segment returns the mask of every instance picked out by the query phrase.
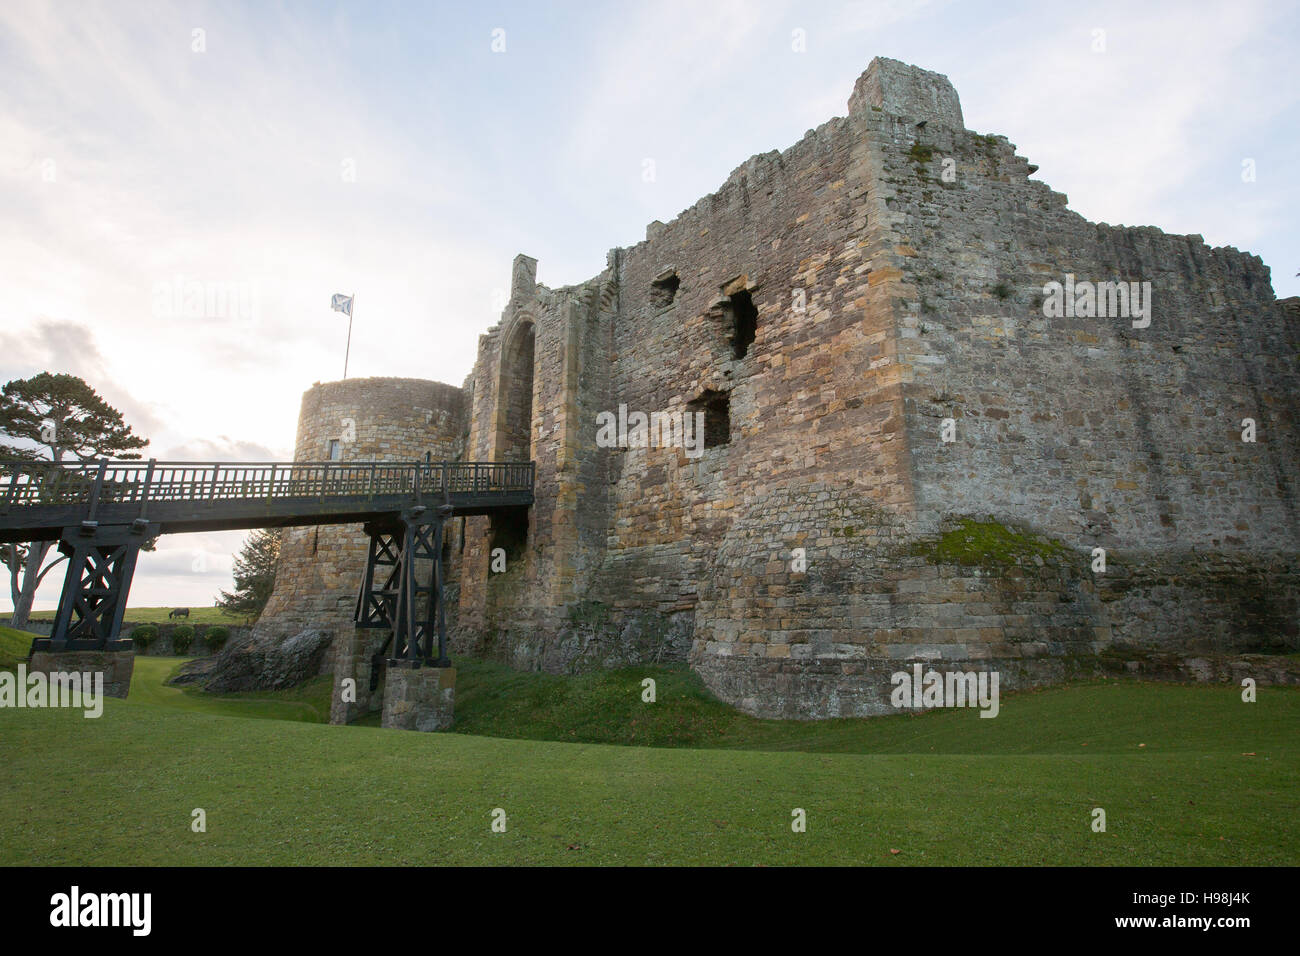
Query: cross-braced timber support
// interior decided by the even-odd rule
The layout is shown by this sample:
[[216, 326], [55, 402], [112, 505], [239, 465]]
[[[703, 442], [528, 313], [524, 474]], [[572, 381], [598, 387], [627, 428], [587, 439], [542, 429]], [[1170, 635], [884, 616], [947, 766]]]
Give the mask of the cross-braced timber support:
[[90, 650], [130, 650], [130, 641], [117, 639], [125, 610], [130, 587], [140, 549], [158, 530], [143, 519], [129, 526], [100, 526], [88, 520], [80, 526], [64, 529], [58, 549], [69, 558], [52, 634], [48, 641], [34, 641], [33, 650], [67, 651]]
[[[392, 628], [391, 638], [372, 656], [371, 689], [377, 687], [379, 667], [391, 642], [393, 660], [410, 664], [443, 667], [451, 666], [447, 651], [442, 550], [445, 519], [455, 510], [444, 504], [435, 515], [428, 507], [418, 506], [402, 512], [400, 525], [367, 524], [366, 530], [370, 536], [366, 569], [357, 603], [356, 626], [362, 628]], [[420, 574], [426, 564], [428, 575]]]
[[355, 624], [357, 628], [392, 628], [394, 620], [400, 577], [404, 535], [404, 526], [367, 523], [363, 529], [370, 536], [367, 563], [356, 607]]

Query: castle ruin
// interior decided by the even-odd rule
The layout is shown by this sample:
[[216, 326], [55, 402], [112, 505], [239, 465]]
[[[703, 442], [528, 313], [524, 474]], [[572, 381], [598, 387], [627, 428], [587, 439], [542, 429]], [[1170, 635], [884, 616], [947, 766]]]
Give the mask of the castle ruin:
[[[632, 247], [611, 250], [602, 273], [579, 285], [552, 290], [536, 283], [536, 260], [517, 256], [502, 321], [480, 338], [475, 366], [462, 386], [380, 377], [319, 384], [304, 394], [295, 459], [536, 461], [536, 504], [522, 513], [451, 519], [445, 541], [452, 653], [492, 656], [519, 668], [553, 671], [685, 659], [719, 697], [759, 717], [823, 718], [891, 713], [889, 675], [919, 662], [954, 670], [1000, 670], [1004, 689], [1086, 674], [1106, 653], [1242, 651], [1300, 647], [1297, 625], [1298, 301], [1277, 301], [1259, 257], [1150, 228], [1091, 224], [1068, 207], [1005, 138], [966, 130], [957, 93], [944, 76], [878, 57], [855, 84], [845, 117], [832, 118], [786, 150], [750, 157], [718, 189]], [[276, 642], [315, 627], [329, 640], [321, 667], [358, 682], [359, 701], [334, 706], [338, 723], [379, 705], [368, 684], [380, 634], [352, 627], [367, 540], [359, 527], [286, 529], [276, 587], [255, 639]], [[693, 448], [637, 427], [638, 417], [704, 427]], [[599, 421], [618, 420], [619, 441], [598, 441]], [[1066, 308], [1052, 304], [1051, 282], [1060, 283]]]

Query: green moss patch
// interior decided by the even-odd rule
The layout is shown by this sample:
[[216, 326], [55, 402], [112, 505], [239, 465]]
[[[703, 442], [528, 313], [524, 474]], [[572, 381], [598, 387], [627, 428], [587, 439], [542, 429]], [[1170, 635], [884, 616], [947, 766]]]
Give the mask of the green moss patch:
[[1001, 568], [1012, 566], [1060, 564], [1071, 554], [1068, 548], [1058, 542], [1021, 530], [1014, 529], [993, 520], [982, 521], [967, 518], [932, 541], [922, 542], [915, 546], [914, 553], [924, 556], [932, 563]]

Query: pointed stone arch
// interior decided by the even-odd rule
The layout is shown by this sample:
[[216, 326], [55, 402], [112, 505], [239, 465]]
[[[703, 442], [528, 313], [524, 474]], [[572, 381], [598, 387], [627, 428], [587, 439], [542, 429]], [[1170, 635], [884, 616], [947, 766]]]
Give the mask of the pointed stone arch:
[[497, 388], [494, 458], [498, 461], [532, 461], [532, 442], [535, 437], [533, 425], [536, 387], [535, 367], [536, 363], [535, 322], [530, 314], [520, 314], [509, 324], [502, 337]]

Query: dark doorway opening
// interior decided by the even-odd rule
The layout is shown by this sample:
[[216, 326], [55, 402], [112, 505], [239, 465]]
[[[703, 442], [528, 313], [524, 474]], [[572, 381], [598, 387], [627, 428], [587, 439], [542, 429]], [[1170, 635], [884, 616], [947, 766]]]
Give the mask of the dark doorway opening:
[[491, 547], [492, 552], [501, 547], [505, 552], [508, 572], [515, 563], [523, 561], [529, 529], [528, 507], [503, 510], [493, 514], [491, 518]]
[[730, 303], [734, 324], [732, 344], [734, 358], [739, 359], [745, 357], [751, 344], [755, 341], [757, 325], [757, 311], [749, 291], [739, 291], [730, 296]]

